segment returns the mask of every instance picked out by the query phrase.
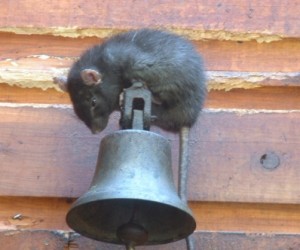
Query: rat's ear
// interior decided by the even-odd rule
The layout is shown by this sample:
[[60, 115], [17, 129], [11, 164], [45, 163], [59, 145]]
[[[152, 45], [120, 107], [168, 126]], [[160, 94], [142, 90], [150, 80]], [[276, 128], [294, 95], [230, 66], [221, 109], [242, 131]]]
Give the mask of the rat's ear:
[[93, 69], [85, 69], [81, 71], [80, 74], [85, 84], [89, 86], [96, 85], [100, 84], [102, 79], [102, 74], [97, 71]]
[[53, 80], [56, 85], [57, 83], [61, 90], [63, 90], [64, 92], [68, 92], [67, 83], [67, 77], [65, 76], [57, 76], [59, 77], [54, 77]]

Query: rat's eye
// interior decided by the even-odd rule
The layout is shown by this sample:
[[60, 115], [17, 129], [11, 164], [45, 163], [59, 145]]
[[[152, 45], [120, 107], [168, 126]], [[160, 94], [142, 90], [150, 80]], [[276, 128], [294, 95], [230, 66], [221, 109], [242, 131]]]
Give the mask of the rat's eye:
[[91, 100], [91, 106], [94, 108], [96, 106], [97, 102], [96, 98], [93, 97]]

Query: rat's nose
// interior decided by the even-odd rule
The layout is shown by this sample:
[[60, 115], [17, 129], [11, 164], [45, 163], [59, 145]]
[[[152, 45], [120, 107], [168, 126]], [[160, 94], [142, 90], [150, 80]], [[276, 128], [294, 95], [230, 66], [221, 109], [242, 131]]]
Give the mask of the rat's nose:
[[91, 128], [90, 127], [92, 133], [95, 134], [99, 133], [106, 127], [101, 126], [103, 125], [103, 123], [98, 121], [99, 120], [95, 120], [92, 125]]
[[106, 117], [94, 117], [92, 121], [92, 122], [89, 127], [92, 133], [95, 134], [102, 132], [106, 127], [108, 122], [108, 116]]
[[102, 130], [103, 129], [93, 127], [91, 130], [91, 131], [93, 134], [97, 134], [101, 132]]

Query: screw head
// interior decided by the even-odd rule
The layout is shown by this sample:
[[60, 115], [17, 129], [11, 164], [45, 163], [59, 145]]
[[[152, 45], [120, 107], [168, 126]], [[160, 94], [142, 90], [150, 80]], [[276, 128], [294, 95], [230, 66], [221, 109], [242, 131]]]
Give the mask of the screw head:
[[280, 164], [280, 157], [274, 152], [267, 152], [261, 156], [260, 161], [261, 164], [265, 169], [272, 170], [276, 169]]

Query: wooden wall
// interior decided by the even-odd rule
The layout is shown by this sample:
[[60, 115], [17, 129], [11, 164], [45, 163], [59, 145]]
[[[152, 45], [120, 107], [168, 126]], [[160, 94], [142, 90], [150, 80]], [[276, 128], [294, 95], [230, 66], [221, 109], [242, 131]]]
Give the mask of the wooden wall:
[[[1, 2], [0, 19], [0, 243], [6, 249], [18, 250], [41, 249], [120, 249], [124, 248], [89, 240], [72, 232], [65, 223], [65, 216], [72, 202], [88, 189], [94, 171], [100, 140], [103, 136], [118, 129], [118, 113], [113, 113], [108, 128], [101, 134], [94, 137], [74, 115], [68, 96], [54, 88], [52, 77], [66, 73], [68, 68], [83, 50], [118, 32], [142, 27], [163, 28], [188, 37], [203, 55], [208, 78], [209, 95], [203, 112], [192, 132], [192, 150], [189, 186], [189, 203], [196, 217], [197, 227], [195, 234], [197, 249], [252, 250], [300, 249], [300, 43], [300, 2], [293, 0], [282, 1], [272, 0], [258, 1], [218, 0], [180, 1], [169, 0], [137, 1], [132, 0], [122, 1], [113, 0], [95, 1], [49, 1], [18, 0]], [[175, 174], [177, 171], [178, 137], [155, 128], [152, 129], [172, 140]], [[184, 241], [157, 247], [142, 247], [137, 249], [184, 249]]]

